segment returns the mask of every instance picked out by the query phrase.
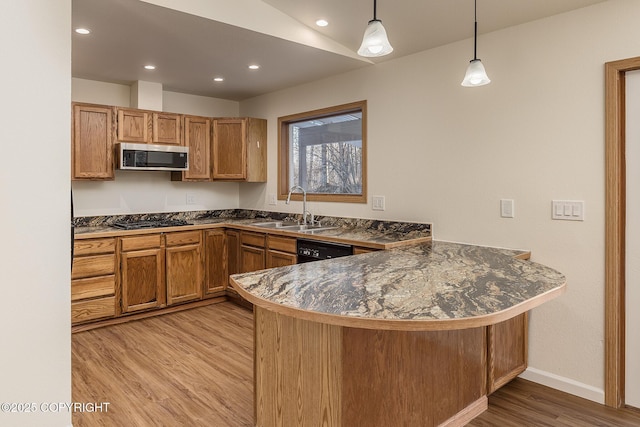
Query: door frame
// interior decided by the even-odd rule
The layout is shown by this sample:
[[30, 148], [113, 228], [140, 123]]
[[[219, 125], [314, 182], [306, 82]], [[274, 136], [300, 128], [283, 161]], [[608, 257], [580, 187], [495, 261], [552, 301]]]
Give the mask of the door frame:
[[625, 299], [625, 288], [626, 200], [626, 174], [625, 141], [626, 137], [625, 78], [626, 72], [640, 69], [640, 57], [626, 59], [605, 63], [605, 239], [605, 405], [618, 408], [624, 405], [625, 379], [625, 322], [626, 318]]

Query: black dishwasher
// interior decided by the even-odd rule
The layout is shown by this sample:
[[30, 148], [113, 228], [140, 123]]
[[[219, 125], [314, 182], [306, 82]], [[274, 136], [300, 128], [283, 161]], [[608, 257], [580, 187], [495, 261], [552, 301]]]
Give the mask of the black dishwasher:
[[303, 263], [346, 256], [353, 254], [353, 247], [349, 245], [312, 240], [297, 238], [297, 264]]

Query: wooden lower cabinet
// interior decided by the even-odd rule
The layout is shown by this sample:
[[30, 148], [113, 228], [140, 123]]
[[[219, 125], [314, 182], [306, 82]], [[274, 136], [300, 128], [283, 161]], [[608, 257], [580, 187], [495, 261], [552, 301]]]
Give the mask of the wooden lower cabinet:
[[265, 234], [244, 231], [240, 233], [240, 272], [242, 273], [262, 270], [266, 268]]
[[205, 231], [205, 276], [204, 297], [222, 295], [227, 289], [228, 276], [227, 259], [228, 261], [227, 238], [227, 232], [223, 229], [218, 229], [214, 230], [209, 230]]
[[242, 262], [241, 267], [241, 273], [262, 270], [266, 268], [266, 260], [265, 256], [266, 252], [264, 248], [260, 248], [251, 246], [241, 245], [241, 258]]
[[297, 263], [297, 253], [296, 238], [268, 235], [267, 240], [266, 268], [272, 268], [284, 266], [293, 265]]
[[227, 295], [228, 294], [239, 297], [234, 288], [228, 283], [228, 276], [235, 274], [240, 273], [241, 269], [241, 265], [240, 258], [241, 260], [240, 247], [240, 232], [233, 230], [225, 230], [227, 248], [226, 252], [227, 256], [227, 277], [225, 278]]
[[162, 307], [166, 304], [164, 248], [162, 244], [162, 239], [160, 234], [128, 237], [121, 238], [121, 264], [120, 275], [122, 291], [122, 313], [128, 313]]
[[493, 325], [487, 326], [487, 342], [488, 346], [487, 350], [488, 368], [487, 388], [488, 394], [492, 393], [513, 379], [518, 375], [526, 370], [528, 363], [528, 312], [500, 323]]
[[71, 287], [71, 315], [72, 323], [75, 324], [112, 317], [117, 314], [116, 297], [116, 242], [115, 238], [77, 240], [74, 244], [74, 254]]
[[186, 232], [167, 233], [165, 237], [166, 241], [165, 257], [166, 265], [166, 275], [167, 305], [169, 305], [201, 299], [203, 294], [204, 274], [204, 263], [202, 245], [202, 231], [190, 231]]

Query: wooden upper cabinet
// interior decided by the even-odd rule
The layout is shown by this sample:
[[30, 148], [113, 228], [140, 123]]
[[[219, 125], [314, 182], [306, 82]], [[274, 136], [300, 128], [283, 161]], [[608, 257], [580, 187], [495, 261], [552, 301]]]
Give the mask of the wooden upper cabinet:
[[73, 110], [72, 121], [72, 168], [71, 175], [73, 180], [114, 180], [114, 164], [113, 160], [115, 133], [115, 107], [75, 103], [71, 105]]
[[227, 118], [213, 120], [213, 150], [212, 154], [213, 164], [213, 179], [220, 180], [236, 180], [250, 182], [266, 182], [267, 177], [266, 170], [266, 139], [267, 131], [266, 120], [251, 118]]
[[167, 113], [152, 113], [152, 130], [153, 137], [152, 139], [153, 143], [161, 144], [182, 145], [182, 116], [177, 114]]
[[123, 142], [147, 143], [173, 145], [182, 145], [182, 115], [173, 113], [154, 112], [145, 110], [126, 108], [118, 108], [117, 113], [118, 117], [117, 134], [118, 141]]
[[118, 108], [118, 133], [117, 131], [118, 141], [125, 142], [146, 143], [150, 142], [150, 138], [151, 132], [149, 128], [151, 123], [150, 118], [150, 113], [143, 110]]
[[184, 116], [184, 146], [189, 147], [189, 167], [188, 171], [172, 173], [171, 179], [175, 181], [211, 181], [211, 165], [210, 161], [211, 143], [211, 119], [205, 117], [191, 116]]

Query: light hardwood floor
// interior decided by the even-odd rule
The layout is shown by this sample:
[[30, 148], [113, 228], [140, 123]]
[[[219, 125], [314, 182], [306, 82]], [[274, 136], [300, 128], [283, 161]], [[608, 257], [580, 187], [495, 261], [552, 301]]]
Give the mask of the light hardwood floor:
[[[108, 412], [73, 413], [73, 426], [182, 426], [241, 427], [253, 425], [252, 349], [253, 333], [251, 312], [232, 303], [223, 303], [78, 333], [72, 335], [72, 363], [73, 401], [78, 402], [110, 402]], [[489, 397], [489, 410], [471, 422], [469, 426], [483, 427], [562, 426], [640, 426], [640, 413], [632, 410], [615, 410], [520, 379], [516, 379]]]

